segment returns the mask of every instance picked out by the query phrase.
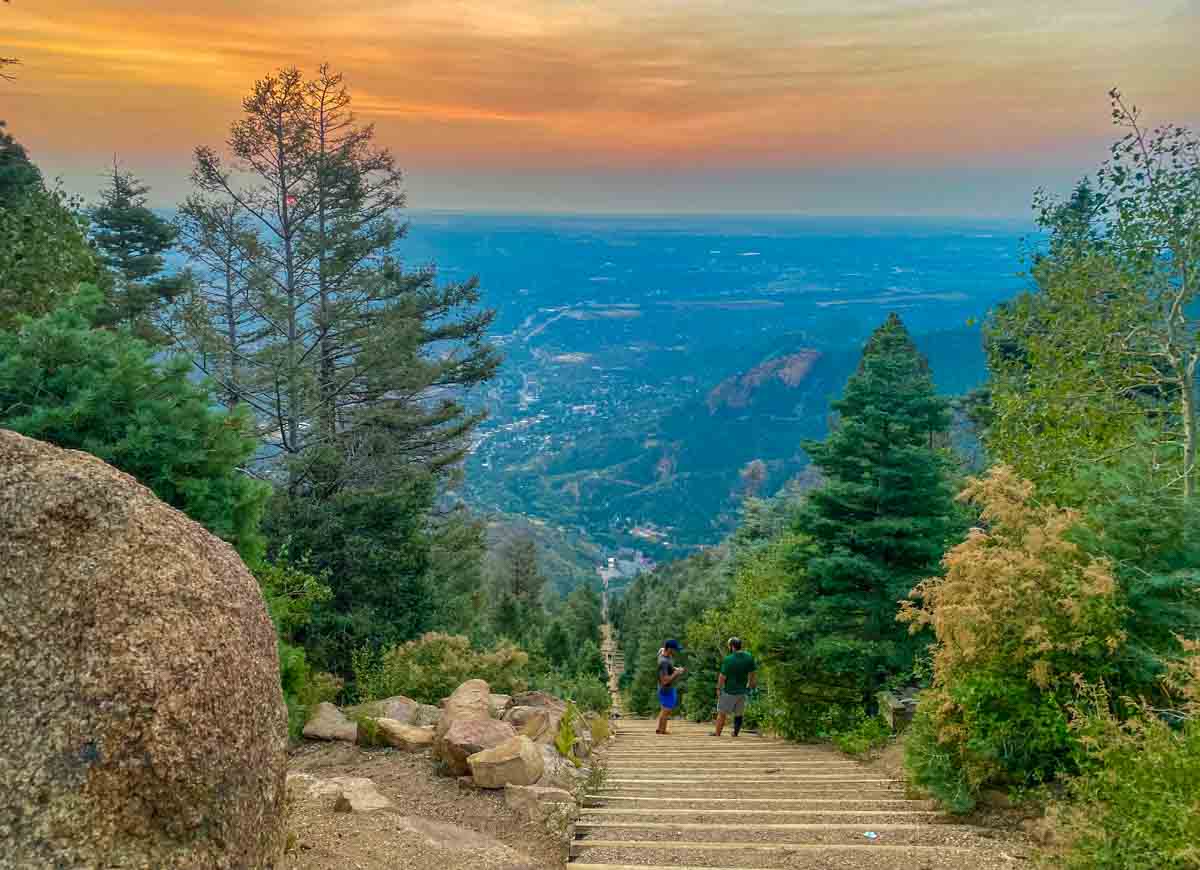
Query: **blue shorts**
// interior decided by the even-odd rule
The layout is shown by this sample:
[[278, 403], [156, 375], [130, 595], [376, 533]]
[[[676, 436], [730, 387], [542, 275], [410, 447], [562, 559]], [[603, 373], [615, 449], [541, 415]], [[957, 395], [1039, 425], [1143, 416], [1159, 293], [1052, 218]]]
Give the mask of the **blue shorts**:
[[678, 704], [678, 690], [674, 687], [660, 687], [658, 691], [658, 699], [661, 707], [668, 710], [673, 710]]

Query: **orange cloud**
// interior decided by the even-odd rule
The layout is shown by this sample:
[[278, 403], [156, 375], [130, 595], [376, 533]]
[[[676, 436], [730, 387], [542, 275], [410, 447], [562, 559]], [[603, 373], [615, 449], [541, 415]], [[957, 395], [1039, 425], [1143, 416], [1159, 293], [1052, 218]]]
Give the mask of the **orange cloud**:
[[514, 0], [501, 4], [479, 0], [345, 0], [334, 5], [314, 0], [184, 3], [173, 0], [15, 0], [0, 10], [0, 52], [23, 58], [18, 84], [0, 89], [0, 112], [31, 147], [60, 161], [102, 161], [112, 154], [184, 167], [195, 144], [220, 142], [253, 80], [283, 64], [312, 68], [323, 59], [345, 72], [362, 118], [377, 122], [380, 135], [408, 164], [448, 167], [796, 166], [1036, 162], [1107, 135], [1104, 92], [1117, 82], [1161, 115], [1187, 121], [1198, 114], [1200, 16], [1173, 0], [1082, 0], [1068, 4], [966, 0], [662, 0]]

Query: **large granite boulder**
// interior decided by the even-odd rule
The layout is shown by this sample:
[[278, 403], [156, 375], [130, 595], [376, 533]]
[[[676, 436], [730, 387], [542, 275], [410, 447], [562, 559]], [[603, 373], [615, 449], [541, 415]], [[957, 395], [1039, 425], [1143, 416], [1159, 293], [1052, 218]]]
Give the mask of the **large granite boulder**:
[[491, 720], [490, 688], [485, 681], [476, 679], [467, 681], [458, 687], [444, 702], [436, 729], [435, 736], [439, 738], [446, 733], [452, 723], [462, 720]]
[[544, 763], [539, 749], [528, 737], [516, 736], [498, 745], [468, 757], [468, 764], [475, 784], [483, 788], [498, 789], [510, 784], [525, 786], [535, 784], [543, 773]]
[[500, 744], [516, 736], [512, 727], [506, 723], [488, 718], [486, 719], [464, 719], [455, 721], [446, 732], [434, 740], [434, 755], [445, 763], [449, 773], [456, 776], [463, 776], [470, 772], [467, 760], [470, 756]]
[[60, 449], [0, 429], [0, 784], [0, 865], [18, 867], [265, 868], [274, 866], [283, 849], [287, 718], [280, 685], [275, 633], [257, 584], [233, 549], [128, 477], [88, 454]]

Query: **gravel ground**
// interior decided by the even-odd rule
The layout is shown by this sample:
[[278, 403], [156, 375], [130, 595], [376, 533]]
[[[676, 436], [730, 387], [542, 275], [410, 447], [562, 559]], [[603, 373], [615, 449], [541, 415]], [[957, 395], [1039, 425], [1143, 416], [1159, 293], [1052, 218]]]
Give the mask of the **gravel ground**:
[[[429, 755], [403, 753], [390, 750], [365, 750], [347, 743], [305, 744], [293, 754], [288, 770], [325, 779], [341, 776], [370, 778], [396, 809], [364, 813], [335, 813], [330, 798], [308, 798], [304, 788], [290, 788], [289, 814], [290, 848], [283, 865], [284, 870], [394, 870], [398, 868], [429, 868], [433, 870], [563, 870], [564, 846], [542, 827], [525, 821], [504, 807], [502, 792], [461, 789], [455, 779], [435, 776]], [[406, 828], [401, 817], [411, 817], [460, 826], [496, 839], [509, 848], [447, 848], [431, 844], [429, 839]]]

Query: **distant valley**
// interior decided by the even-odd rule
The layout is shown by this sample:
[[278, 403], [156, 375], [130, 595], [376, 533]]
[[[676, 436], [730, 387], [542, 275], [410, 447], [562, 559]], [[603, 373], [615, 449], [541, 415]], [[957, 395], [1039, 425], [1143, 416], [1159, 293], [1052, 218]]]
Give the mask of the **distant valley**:
[[480, 398], [491, 411], [470, 458], [463, 495], [482, 509], [527, 516], [609, 548], [635, 546], [663, 559], [716, 541], [733, 525], [740, 499], [749, 492], [774, 492], [805, 467], [800, 441], [824, 436], [830, 405], [855, 367], [864, 336], [892, 310], [899, 311], [930, 360], [940, 390], [952, 395], [981, 383], [985, 372], [979, 327], [967, 324], [1021, 288], [1020, 253], [1026, 230], [1021, 225], [960, 221], [776, 218], [597, 218], [417, 214], [402, 250], [409, 263], [435, 262], [447, 279], [479, 274], [486, 304], [497, 309], [496, 335], [507, 359], [499, 377]]

